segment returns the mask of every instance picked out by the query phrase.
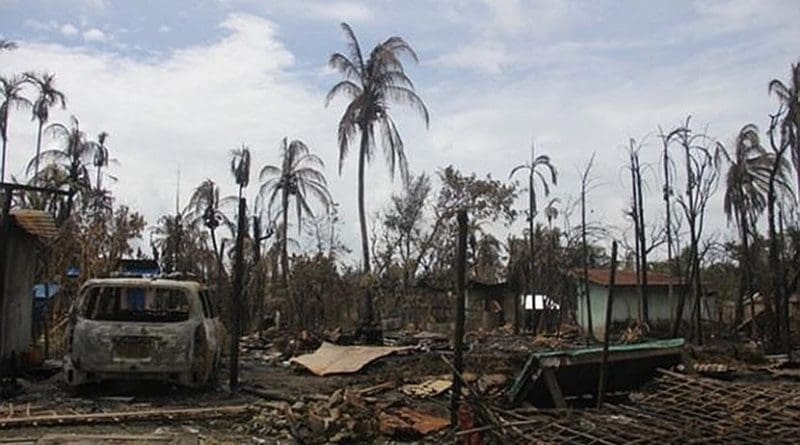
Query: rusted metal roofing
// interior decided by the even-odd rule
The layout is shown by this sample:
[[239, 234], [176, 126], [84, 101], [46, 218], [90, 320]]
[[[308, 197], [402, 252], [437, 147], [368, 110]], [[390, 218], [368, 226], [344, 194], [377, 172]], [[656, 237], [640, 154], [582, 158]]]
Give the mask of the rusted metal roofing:
[[51, 215], [47, 212], [39, 210], [29, 209], [15, 209], [10, 212], [14, 222], [29, 234], [43, 238], [51, 239], [56, 237], [58, 232], [55, 222]]
[[[681, 286], [682, 280], [677, 277], [670, 278], [667, 274], [652, 272], [647, 272], [648, 287], [659, 286], [667, 286], [671, 284], [674, 286]], [[610, 269], [593, 268], [588, 270], [588, 282], [605, 286], [609, 286], [610, 274]], [[633, 286], [637, 285], [637, 273], [630, 271], [621, 271], [617, 270], [615, 277], [615, 286]], [[583, 275], [581, 270], [576, 270], [572, 272], [576, 278], [581, 279]], [[638, 278], [641, 280], [641, 276]]]

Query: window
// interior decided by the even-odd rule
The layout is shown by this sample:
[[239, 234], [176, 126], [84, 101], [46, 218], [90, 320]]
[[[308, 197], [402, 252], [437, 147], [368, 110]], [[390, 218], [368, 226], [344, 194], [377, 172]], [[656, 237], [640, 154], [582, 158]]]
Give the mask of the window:
[[177, 322], [189, 320], [190, 310], [189, 300], [185, 291], [180, 289], [136, 286], [95, 286], [87, 290], [87, 301], [85, 305], [84, 316], [92, 320], [105, 321], [156, 322]]
[[207, 291], [202, 290], [198, 293], [201, 301], [203, 312], [205, 318], [213, 318], [210, 303], [208, 297]]

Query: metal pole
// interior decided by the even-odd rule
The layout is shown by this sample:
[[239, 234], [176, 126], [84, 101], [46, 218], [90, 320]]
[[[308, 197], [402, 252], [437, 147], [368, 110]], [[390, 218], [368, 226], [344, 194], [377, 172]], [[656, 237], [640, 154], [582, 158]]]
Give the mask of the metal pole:
[[451, 408], [451, 425], [456, 425], [458, 412], [458, 405], [461, 392], [461, 380], [459, 376], [463, 371], [463, 341], [465, 326], [465, 288], [466, 264], [467, 220], [467, 214], [465, 210], [460, 210], [457, 215], [458, 227], [458, 241], [456, 261], [456, 284], [457, 290], [456, 319], [454, 343], [454, 371], [452, 379]]
[[610, 278], [607, 301], [604, 334], [604, 341], [598, 385], [597, 408], [602, 408], [603, 401], [605, 393], [606, 379], [606, 372], [608, 357], [611, 326], [613, 311], [613, 293], [615, 285], [616, 270], [617, 264], [617, 242], [613, 241], [612, 247]]

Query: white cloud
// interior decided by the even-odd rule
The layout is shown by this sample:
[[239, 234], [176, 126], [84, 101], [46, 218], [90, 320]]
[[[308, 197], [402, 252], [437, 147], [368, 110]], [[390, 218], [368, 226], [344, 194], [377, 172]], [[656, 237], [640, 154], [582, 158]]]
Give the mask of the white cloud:
[[171, 31], [171, 27], [167, 25], [161, 25], [158, 30], [159, 33], [168, 33]]
[[351, 0], [306, 0], [301, 2], [293, 0], [277, 0], [266, 2], [259, 0], [217, 0], [221, 5], [228, 8], [244, 5], [250, 7], [257, 7], [270, 14], [277, 13], [286, 14], [306, 20], [310, 19], [324, 21], [345, 21], [351, 23], [360, 23], [369, 21], [375, 17], [370, 6], [375, 4]]
[[[461, 170], [505, 179], [511, 167], [528, 158], [531, 137], [536, 136], [538, 152], [551, 154], [561, 173], [555, 192], [566, 206], [567, 196], [577, 193], [577, 169], [584, 165], [593, 150], [599, 152], [595, 174], [604, 185], [590, 196], [594, 219], [623, 226], [622, 211], [629, 193], [620, 173], [627, 139], [680, 123], [690, 112], [698, 129], [709, 123], [712, 135], [727, 141], [744, 122], [754, 121], [763, 126], [776, 101], [766, 94], [766, 84], [772, 77], [785, 77], [798, 55], [785, 25], [762, 37], [700, 40], [696, 35], [664, 41], [649, 35], [642, 42], [608, 30], [620, 24], [595, 25], [592, 32], [561, 33], [585, 17], [554, 1], [552, 12], [538, 10], [528, 2], [496, 3], [497, 13], [476, 16], [474, 0], [453, 3], [472, 5], [466, 12], [454, 6], [455, 20], [430, 14], [396, 32], [411, 37], [425, 63], [409, 70], [432, 113], [430, 132], [400, 107], [392, 109], [402, 132], [413, 172], [430, 172], [451, 163]], [[347, 158], [342, 178], [336, 175], [336, 124], [344, 104], [335, 102], [327, 111], [323, 107], [324, 88], [336, 79], [322, 68], [328, 52], [342, 44], [339, 40], [301, 49], [315, 59], [302, 60], [304, 73], [315, 70], [326, 73], [312, 78], [299, 74], [294, 56], [276, 36], [276, 25], [251, 15], [232, 14], [221, 23], [227, 35], [211, 43], [192, 46], [144, 60], [119, 55], [107, 46], [80, 48], [24, 42], [17, 51], [3, 54], [3, 68], [17, 72], [31, 69], [56, 71], [58, 85], [67, 92], [71, 111], [79, 116], [88, 134], [110, 131], [109, 144], [121, 162], [116, 193], [121, 200], [143, 210], [151, 223], [174, 206], [175, 172], [181, 165], [183, 203], [194, 186], [208, 176], [233, 191], [227, 168], [228, 150], [245, 141], [255, 150], [254, 166], [277, 161], [277, 142], [284, 136], [300, 138], [328, 161], [328, 175], [345, 224], [345, 242], [357, 250], [358, 230], [355, 196], [355, 156]], [[13, 116], [10, 160], [12, 173], [20, 174], [36, 138], [27, 114]], [[388, 194], [398, 185], [390, 183], [379, 152], [367, 172], [367, 207], [370, 214], [386, 206]], [[648, 220], [657, 221], [662, 209], [654, 181], [647, 191]], [[312, 26], [325, 13], [306, 8], [306, 22], [291, 17], [285, 27]], [[724, 227], [719, 195], [713, 199], [709, 229]], [[398, 18], [376, 14], [363, 28], [374, 35], [375, 19], [393, 23], [381, 36], [395, 32]], [[657, 141], [650, 139], [643, 161], [657, 167]], [[739, 13], [727, 12], [715, 22], [747, 22]], [[443, 26], [439, 34], [425, 34], [431, 23]], [[775, 22], [758, 15], [756, 26]], [[710, 24], [713, 16], [703, 15], [700, 23]], [[484, 76], [463, 75], [467, 68]], [[63, 121], [67, 115], [58, 112], [54, 119]], [[661, 27], [653, 35], [670, 34]], [[285, 11], [291, 3], [277, 2]], [[535, 31], [538, 22], [548, 31]]]
[[60, 30], [61, 34], [67, 37], [73, 37], [78, 35], [79, 34], [79, 30], [73, 25], [69, 23], [68, 23], [61, 25]]
[[303, 5], [308, 8], [312, 15], [319, 19], [326, 20], [334, 20], [355, 23], [365, 22], [373, 17], [372, 11], [364, 4], [351, 1], [325, 1], [321, 2], [304, 2]]
[[[227, 193], [234, 193], [233, 182], [228, 172], [229, 150], [244, 142], [254, 149], [254, 170], [266, 162], [277, 163], [279, 140], [285, 136], [300, 138], [332, 163], [335, 158], [335, 111], [323, 109], [323, 94], [308, 89], [286, 73], [294, 66], [294, 56], [276, 39], [274, 24], [250, 15], [230, 15], [221, 24], [228, 36], [210, 44], [188, 47], [152, 60], [138, 60], [117, 54], [108, 49], [72, 48], [60, 45], [21, 42], [19, 50], [3, 54], [3, 71], [18, 72], [30, 70], [55, 72], [57, 86], [67, 94], [69, 109], [65, 112], [53, 110], [52, 121], [66, 121], [69, 114], [76, 114], [88, 136], [109, 131], [109, 146], [120, 165], [115, 173], [121, 178], [113, 187], [120, 202], [131, 205], [143, 212], [151, 225], [160, 216], [174, 208], [176, 171], [180, 165], [182, 202], [186, 203], [192, 188], [208, 177], [218, 181]], [[9, 159], [10, 173], [24, 178], [24, 167], [31, 156], [35, 138], [34, 128], [27, 113], [12, 113]], [[358, 220], [347, 209], [347, 220]], [[255, 195], [256, 188], [253, 184], [250, 195]], [[334, 188], [338, 178], [332, 177]]]
[[442, 55], [430, 62], [433, 66], [442, 66], [450, 68], [463, 68], [472, 69], [489, 74], [500, 74], [503, 70], [513, 59], [503, 44], [494, 42], [477, 42], [472, 44], [460, 47], [451, 52]]
[[706, 32], [725, 32], [759, 28], [773, 28], [779, 25], [795, 24], [800, 17], [800, 8], [795, 0], [764, 0], [756, 2], [749, 0], [695, 0], [694, 7], [699, 16], [699, 22]]
[[83, 31], [82, 35], [85, 41], [90, 42], [102, 42], [110, 40], [111, 36], [105, 32], [97, 28], [93, 28]]
[[38, 31], [48, 31], [52, 28], [51, 24], [45, 23], [35, 19], [26, 19], [24, 22], [25, 27]]

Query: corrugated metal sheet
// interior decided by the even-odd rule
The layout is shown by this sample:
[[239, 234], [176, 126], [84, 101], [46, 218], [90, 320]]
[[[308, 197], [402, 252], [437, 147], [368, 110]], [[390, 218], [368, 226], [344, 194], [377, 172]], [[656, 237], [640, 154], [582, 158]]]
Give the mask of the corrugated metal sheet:
[[56, 237], [58, 232], [55, 222], [51, 215], [44, 211], [29, 209], [15, 209], [11, 211], [14, 222], [27, 232], [35, 236], [48, 239]]
[[[659, 286], [663, 287], [669, 285], [671, 280], [672, 286], [680, 286], [682, 282], [681, 278], [675, 277], [670, 278], [667, 274], [652, 272], [648, 272], [648, 287]], [[604, 286], [610, 285], [610, 269], [605, 269], [589, 268], [588, 275], [589, 282]], [[635, 272], [617, 270], [615, 278], [615, 286], [635, 286], [637, 283], [637, 277]], [[582, 270], [576, 269], [572, 271], [574, 277], [581, 279], [583, 275]]]

